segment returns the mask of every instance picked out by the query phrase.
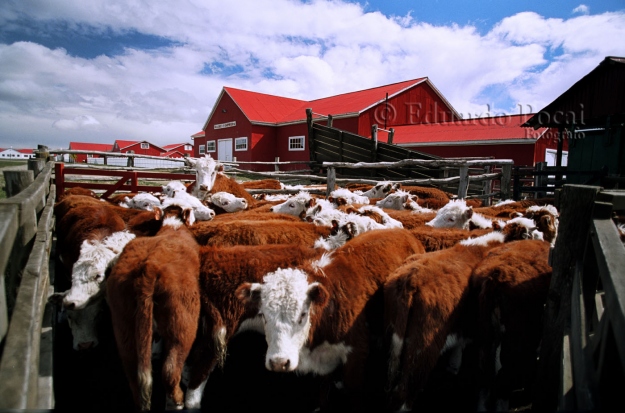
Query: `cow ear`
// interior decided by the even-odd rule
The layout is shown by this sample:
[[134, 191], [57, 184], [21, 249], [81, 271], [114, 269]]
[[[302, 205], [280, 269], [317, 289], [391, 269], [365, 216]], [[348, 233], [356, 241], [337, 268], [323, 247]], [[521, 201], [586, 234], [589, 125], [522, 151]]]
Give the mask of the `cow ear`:
[[223, 172], [224, 170], [224, 165], [222, 164], [218, 164], [217, 168], [216, 166], [216, 171], [219, 172]]
[[329, 298], [329, 294], [325, 287], [319, 283], [315, 282], [310, 285], [308, 289], [307, 294], [309, 301], [313, 304], [320, 307], [324, 307], [327, 303]]
[[261, 286], [257, 283], [251, 283], [247, 282], [242, 284], [237, 288], [235, 292], [235, 296], [240, 300], [246, 304], [251, 304], [257, 306], [259, 306], [261, 298], [260, 294], [260, 290]]
[[471, 218], [473, 215], [473, 211], [472, 207], [467, 207], [469, 208], [465, 211], [465, 215], [467, 218]]
[[331, 235], [336, 235], [336, 232], [337, 234], [339, 228], [338, 227], [338, 221], [336, 220], [332, 220], [331, 223], [331, 232], [330, 230]]
[[163, 212], [161, 208], [157, 207], [155, 207], [153, 211], [154, 212], [154, 216], [155, 220], [159, 221], [161, 220], [163, 216]]
[[184, 222], [187, 227], [192, 226], [195, 221], [195, 217], [192, 208], [185, 208], [182, 213]]
[[401, 183], [395, 183], [392, 188], [396, 190], [399, 190], [401, 187]]
[[307, 209], [315, 205], [316, 203], [315, 199], [316, 198], [312, 197], [304, 203], [305, 209]]
[[65, 292], [58, 292], [51, 294], [48, 298], [48, 303], [61, 305], [63, 300], [66, 295], [68, 291], [63, 291]]

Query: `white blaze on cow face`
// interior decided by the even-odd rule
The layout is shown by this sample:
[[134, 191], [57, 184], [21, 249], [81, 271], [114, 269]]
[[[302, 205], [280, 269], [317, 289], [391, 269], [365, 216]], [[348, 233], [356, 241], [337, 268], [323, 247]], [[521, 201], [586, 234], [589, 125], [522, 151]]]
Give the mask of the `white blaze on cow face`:
[[221, 208], [229, 213], [236, 212], [247, 209], [248, 205], [246, 200], [241, 197], [237, 197], [231, 193], [225, 192], [218, 192], [210, 195], [209, 201], [216, 206]]
[[315, 204], [315, 200], [308, 192], [304, 191], [300, 191], [299, 193], [289, 198], [285, 202], [271, 207], [270, 210], [271, 212], [288, 214], [295, 216], [299, 216], [304, 213], [305, 210], [309, 208]]
[[268, 346], [266, 356], [265, 365], [268, 370], [280, 372], [291, 372], [298, 368], [300, 360], [300, 353], [308, 342], [311, 326], [310, 315], [311, 311], [318, 311], [327, 303], [327, 290], [317, 282], [309, 284], [306, 273], [298, 269], [279, 269], [264, 276], [262, 283], [245, 284], [241, 287], [243, 291], [238, 294], [241, 298], [246, 299], [258, 306], [259, 312], [263, 317], [265, 325], [265, 335]]
[[162, 186], [162, 193], [168, 197], [174, 197], [175, 192], [178, 191], [182, 192], [186, 192], [187, 189], [185, 185], [180, 181], [171, 181], [166, 185]]
[[453, 228], [466, 229], [473, 214], [473, 210], [472, 207], [467, 206], [465, 200], [461, 199], [449, 201], [446, 205], [439, 209], [435, 218], [425, 224], [426, 225], [439, 228]]
[[218, 171], [220, 165], [209, 155], [205, 155], [205, 158], [186, 158], [186, 162], [196, 171], [196, 183], [194, 189], [194, 193], [198, 199], [204, 199], [208, 193], [214, 186]]
[[100, 241], [86, 240], [82, 243], [79, 257], [72, 267], [72, 283], [71, 287], [65, 294], [63, 301], [63, 306], [68, 309], [80, 309], [85, 307], [89, 301], [99, 295], [102, 291], [102, 287], [105, 277], [105, 272], [107, 268], [121, 252], [126, 244], [131, 240], [135, 238], [135, 235], [127, 231], [119, 231]]
[[409, 201], [414, 198], [415, 202], [417, 197], [413, 195], [406, 191], [400, 190], [389, 194], [384, 198], [376, 202], [376, 206], [380, 208], [389, 209], [400, 210], [405, 209], [405, 204]]

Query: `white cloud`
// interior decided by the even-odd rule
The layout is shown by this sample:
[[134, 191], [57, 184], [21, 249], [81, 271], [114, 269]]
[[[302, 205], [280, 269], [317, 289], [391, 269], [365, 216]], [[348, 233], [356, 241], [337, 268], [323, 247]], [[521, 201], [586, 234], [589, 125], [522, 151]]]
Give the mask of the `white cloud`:
[[[460, 113], [473, 113], [495, 112], [513, 112], [519, 103], [538, 111], [610, 55], [625, 56], [625, 13], [584, 14], [565, 19], [546, 18], [530, 11], [502, 19], [485, 35], [472, 26], [435, 26], [413, 20], [410, 16], [388, 17], [378, 12], [366, 14], [358, 4], [339, 1], [239, 0], [229, 2], [190, 0], [173, 4], [169, 0], [137, 1], [106, 0], [50, 2], [43, 0], [11, 3], [0, 17], [0, 24], [14, 24], [19, 16], [27, 16], [37, 22], [62, 21], [77, 32], [125, 33], [131, 30], [172, 40], [175, 46], [153, 50], [126, 49], [120, 56], [77, 57], [62, 49], [50, 49], [35, 43], [0, 44], [0, 140], [66, 147], [69, 141], [129, 139], [149, 139], [156, 144], [190, 141], [189, 136], [201, 129], [223, 85], [301, 99], [312, 99], [427, 76]], [[211, 64], [215, 71], [201, 74]]]
[[573, 13], [576, 14], [578, 14], [577, 13], [586, 15], [589, 14], [590, 11], [588, 6], [583, 4], [580, 4], [580, 5], [573, 9]]

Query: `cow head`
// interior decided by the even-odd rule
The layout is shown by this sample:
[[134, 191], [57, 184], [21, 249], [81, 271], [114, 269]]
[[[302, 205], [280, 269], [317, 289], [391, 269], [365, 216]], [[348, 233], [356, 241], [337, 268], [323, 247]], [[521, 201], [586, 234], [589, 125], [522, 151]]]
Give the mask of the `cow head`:
[[165, 196], [173, 198], [176, 191], [182, 191], [186, 192], [187, 191], [187, 187], [180, 181], [170, 181], [169, 183], [163, 186], [162, 187], [162, 192]]
[[270, 209], [271, 212], [288, 214], [299, 217], [303, 213], [309, 208], [315, 204], [315, 198], [311, 196], [309, 192], [305, 191], [300, 191], [299, 193], [289, 198], [284, 202], [280, 204], [272, 206]]
[[472, 207], [466, 205], [465, 199], [450, 200], [446, 205], [439, 209], [435, 218], [425, 224], [426, 225], [439, 228], [460, 228], [458, 229], [468, 228], [469, 221], [473, 215], [473, 211]]
[[380, 208], [400, 210], [405, 209], [405, 204], [412, 200], [416, 202], [417, 196], [413, 195], [406, 191], [398, 190], [398, 191], [391, 193], [387, 195], [382, 199], [376, 202], [376, 206]]
[[516, 240], [531, 239], [540, 240], [544, 240], [543, 234], [537, 227], [535, 222], [531, 219], [523, 217], [517, 217], [506, 222], [506, 224], [501, 230], [505, 238], [505, 242]]
[[[98, 335], [98, 325], [100, 316], [104, 308], [104, 299], [100, 298], [90, 303], [83, 308], [74, 310], [64, 309], [60, 312], [61, 319], [66, 318], [68, 322], [72, 335], [73, 344], [72, 345], [74, 350], [81, 351], [93, 348], [97, 346], [99, 342]], [[61, 305], [64, 297], [64, 293], [54, 293], [49, 297], [48, 301], [55, 304]]]
[[127, 197], [124, 198], [124, 202], [120, 203], [120, 206], [135, 209], [147, 210], [151, 211], [155, 207], [161, 205], [161, 201], [153, 195], [149, 193], [140, 193], [131, 198]]
[[196, 171], [196, 181], [194, 189], [194, 194], [200, 199], [204, 199], [205, 197], [213, 187], [219, 171], [224, 167], [216, 161], [208, 154], [203, 158], [191, 158], [189, 157], [185, 158], [185, 163]]
[[384, 198], [394, 190], [398, 190], [402, 185], [399, 183], [394, 183], [386, 181], [379, 183], [369, 190], [361, 194], [371, 199], [376, 198]]
[[58, 295], [57, 299], [62, 298], [63, 307], [69, 310], [83, 309], [89, 302], [100, 297], [103, 292], [103, 283], [105, 279], [105, 272], [114, 262], [125, 246], [129, 241], [135, 238], [135, 235], [127, 231], [119, 231], [100, 241], [94, 240], [86, 240], [82, 243], [79, 256], [72, 268], [72, 280], [70, 289], [62, 293], [55, 293], [55, 297]]
[[263, 283], [244, 283], [236, 291], [236, 296], [253, 308], [258, 310], [263, 319], [266, 340], [268, 345], [265, 362], [265, 366], [269, 371], [284, 372], [290, 372], [298, 368], [300, 352], [308, 342], [311, 332], [311, 314], [320, 312], [327, 303], [329, 295], [326, 289], [317, 282], [309, 283], [305, 271], [291, 268], [283, 269], [279, 269], [264, 276]]
[[213, 194], [208, 198], [208, 202], [219, 208], [223, 209], [224, 211], [229, 213], [236, 212], [247, 209], [248, 205], [246, 200], [241, 197], [237, 197], [231, 193], [225, 192], [218, 192]]

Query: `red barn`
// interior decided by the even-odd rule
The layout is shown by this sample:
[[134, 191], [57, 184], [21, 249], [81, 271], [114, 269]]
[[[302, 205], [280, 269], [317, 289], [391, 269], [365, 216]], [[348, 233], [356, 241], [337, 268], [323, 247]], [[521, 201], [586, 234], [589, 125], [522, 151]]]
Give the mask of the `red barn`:
[[[370, 137], [373, 123], [384, 129], [395, 129], [393, 144], [443, 157], [490, 156], [500, 159], [513, 159], [516, 165], [534, 166], [536, 162], [546, 161], [554, 165], [557, 148], [557, 133], [546, 128], [531, 131], [521, 126], [531, 115], [506, 115], [498, 117], [463, 119], [426, 77], [310, 101], [305, 101], [224, 87], [206, 121], [202, 130], [191, 136], [194, 141], [194, 157], [207, 153], [222, 161], [257, 161], [272, 162], [278, 158], [282, 161], [308, 161], [306, 109], [311, 108], [316, 117], [332, 115], [334, 127], [364, 136]], [[388, 138], [387, 133], [380, 129], [378, 140], [385, 142]], [[256, 170], [271, 170], [270, 166], [256, 166]], [[301, 165], [292, 165], [290, 169], [301, 169]]]
[[[434, 119], [449, 120], [460, 116], [426, 77], [310, 101], [306, 101], [224, 87], [203, 127], [204, 137], [199, 133], [192, 135], [194, 142], [194, 156], [202, 156], [207, 153], [222, 161], [257, 161], [272, 162], [278, 157], [283, 161], [308, 161], [306, 109], [310, 107], [316, 116], [332, 115], [334, 127], [365, 136], [370, 136], [372, 124], [388, 128], [398, 125], [425, 123]], [[272, 170], [273, 166], [256, 166], [256, 170]], [[292, 165], [290, 169], [302, 169], [302, 165]]]
[[161, 147], [155, 145], [147, 141], [136, 141], [116, 140], [113, 145], [112, 152], [129, 153], [139, 154], [144, 155], [159, 156], [168, 151]]
[[[111, 144], [89, 143], [85, 142], [70, 142], [68, 150], [100, 151], [103, 152], [110, 152], [114, 146]], [[99, 155], [73, 154], [74, 162], [79, 163], [86, 163], [88, 158], [92, 157], [97, 158], [102, 157]]]

